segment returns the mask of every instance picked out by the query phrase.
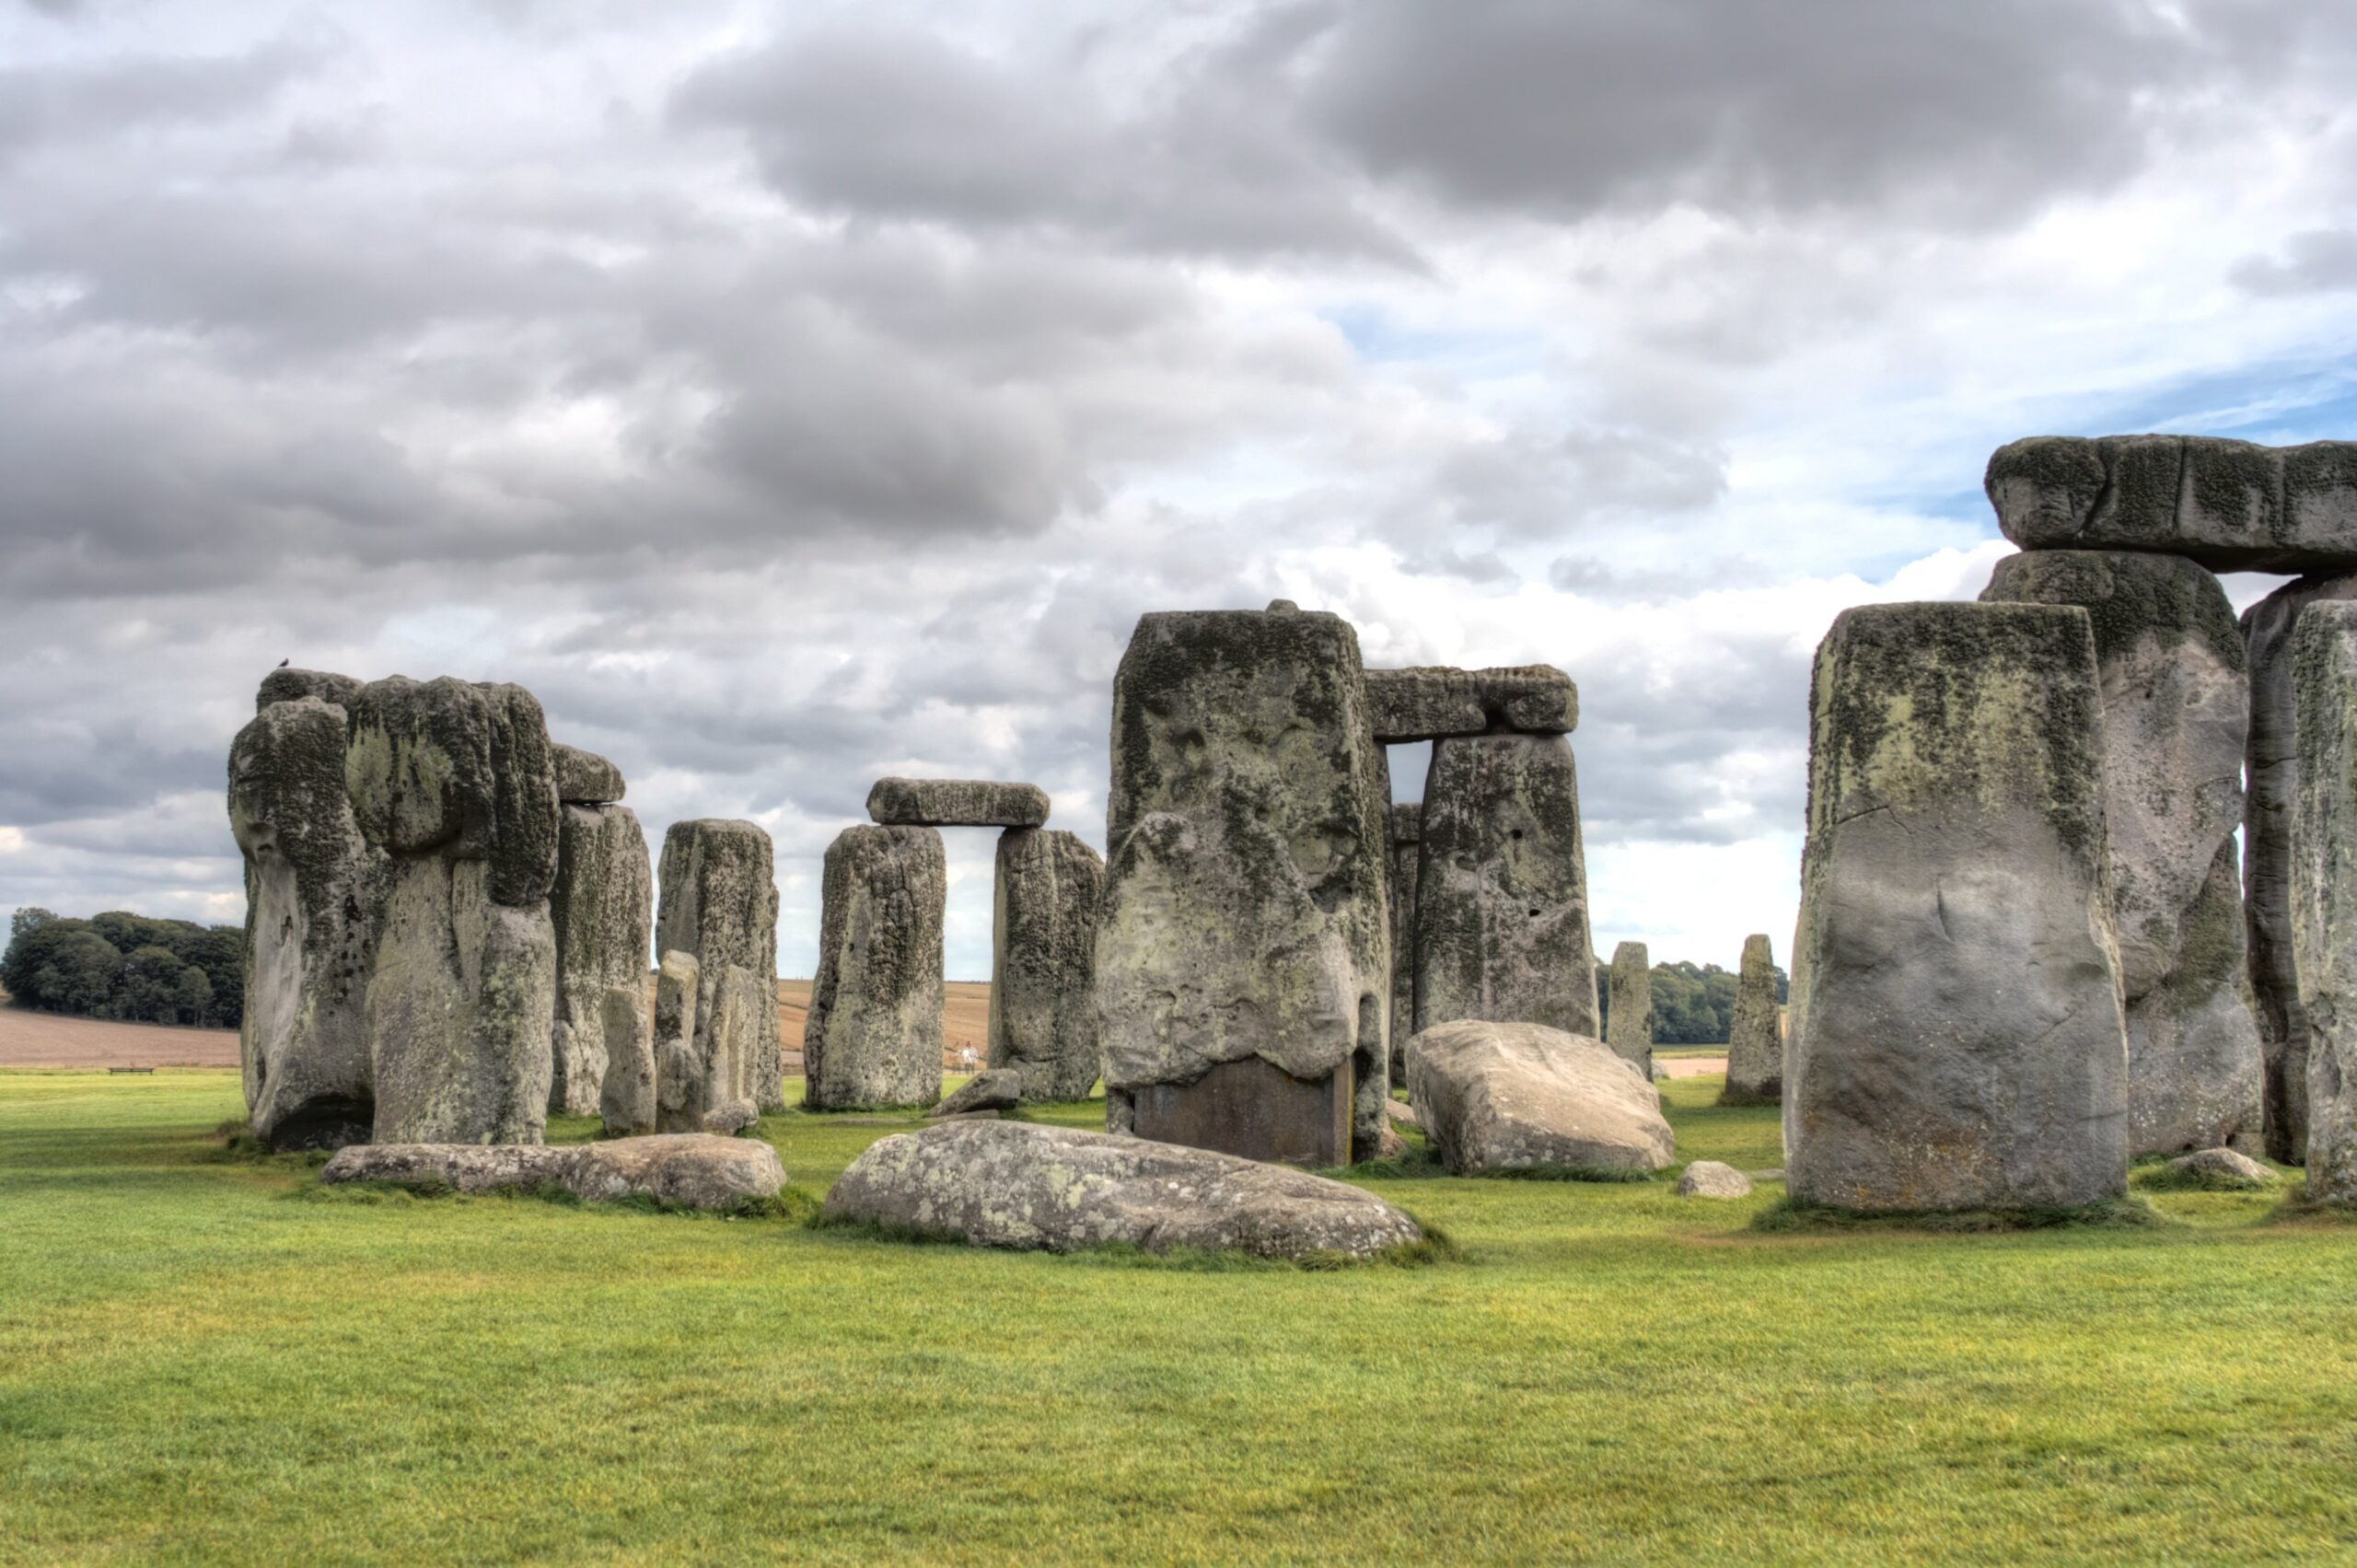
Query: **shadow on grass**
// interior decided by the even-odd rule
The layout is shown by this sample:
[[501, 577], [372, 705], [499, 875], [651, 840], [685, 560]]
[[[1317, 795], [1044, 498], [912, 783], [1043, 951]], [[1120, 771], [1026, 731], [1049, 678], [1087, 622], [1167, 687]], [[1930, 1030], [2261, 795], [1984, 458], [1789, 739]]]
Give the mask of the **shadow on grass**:
[[1774, 1202], [1753, 1217], [1750, 1229], [1768, 1235], [1821, 1235], [1882, 1231], [1910, 1231], [1944, 1234], [1976, 1234], [2067, 1228], [2132, 1229], [2162, 1227], [2176, 1224], [2139, 1197], [2131, 1196], [2078, 1207], [2031, 1207], [1949, 1211], [1893, 1211], [1866, 1214], [1810, 1203], [1788, 1198]]
[[[1428, 1148], [1411, 1146], [1399, 1155], [1366, 1160], [1353, 1165], [1318, 1168], [1310, 1174], [1344, 1181], [1391, 1180], [1420, 1180], [1450, 1178], [1456, 1175]], [[1465, 1179], [1478, 1180], [1566, 1181], [1613, 1184], [1646, 1183], [1666, 1174], [1594, 1166], [1537, 1166], [1485, 1170]]]
[[2318, 1201], [2310, 1197], [2306, 1181], [2303, 1179], [2287, 1191], [2282, 1202], [2259, 1223], [2270, 1225], [2310, 1225], [2326, 1228], [2357, 1225], [2357, 1203]]

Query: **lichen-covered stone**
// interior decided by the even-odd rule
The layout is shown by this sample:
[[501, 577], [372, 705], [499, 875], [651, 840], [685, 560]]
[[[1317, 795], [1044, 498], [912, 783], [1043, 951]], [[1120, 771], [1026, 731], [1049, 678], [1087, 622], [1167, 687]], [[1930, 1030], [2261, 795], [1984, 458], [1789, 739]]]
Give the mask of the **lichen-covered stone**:
[[939, 1119], [981, 1111], [997, 1111], [1016, 1109], [1027, 1096], [1023, 1076], [1014, 1069], [992, 1068], [974, 1075], [968, 1083], [938, 1103], [927, 1115]]
[[1653, 1015], [1649, 953], [1644, 943], [1624, 942], [1617, 945], [1609, 969], [1609, 1005], [1607, 1009], [1607, 1042], [1615, 1053], [1637, 1067], [1649, 1080], [1652, 1075]]
[[1598, 1040], [1529, 1023], [1458, 1020], [1422, 1031], [1408, 1042], [1410, 1096], [1428, 1142], [1451, 1171], [1463, 1176], [1535, 1168], [1649, 1171], [1666, 1167], [1674, 1156], [1674, 1136], [1660, 1109], [1658, 1094], [1636, 1066]]
[[447, 677], [424, 683], [395, 676], [363, 686], [354, 698], [345, 775], [354, 817], [365, 835], [399, 859], [429, 854], [490, 864], [489, 896], [500, 904], [527, 908], [545, 900], [554, 881], [558, 851], [558, 806], [553, 751], [540, 705], [528, 691], [514, 685], [466, 683]]
[[386, 913], [391, 872], [388, 858], [359, 833], [345, 793], [343, 765], [348, 724], [343, 708], [307, 696], [269, 704], [237, 735], [228, 761], [228, 815], [244, 862], [248, 904], [243, 960], [245, 1009], [240, 1028], [240, 1052], [250, 1129], [276, 1148], [333, 1147], [367, 1139], [374, 1119], [374, 1095], [365, 1004], [366, 982]]
[[969, 826], [1037, 829], [1047, 821], [1051, 805], [1046, 792], [1030, 784], [965, 780], [911, 779], [887, 777], [874, 783], [866, 805], [871, 819], [879, 825], [933, 827]]
[[1364, 1190], [1286, 1168], [1198, 1148], [1065, 1128], [979, 1120], [946, 1123], [874, 1143], [830, 1190], [823, 1211], [829, 1220], [868, 1223], [903, 1233], [956, 1238], [976, 1246], [1059, 1252], [1117, 1243], [1156, 1253], [1177, 1250], [1235, 1251], [1287, 1260], [1336, 1253], [1363, 1258], [1422, 1240], [1422, 1233], [1409, 1216]]
[[[1389, 1039], [1403, 1043], [1413, 1031], [1415, 930], [1418, 877], [1421, 856], [1422, 802], [1394, 802], [1389, 807], [1390, 881], [1388, 900], [1391, 938], [1391, 969]], [[1390, 1051], [1391, 1083], [1395, 1088], [1406, 1086], [1405, 1051], [1395, 1048]]]
[[1578, 701], [1575, 686], [1562, 671], [1547, 665], [1468, 669], [1446, 667], [1366, 669], [1365, 673], [1369, 710], [1376, 741], [1387, 744], [1419, 742], [1497, 729], [1539, 734], [1563, 734], [1577, 728]]
[[736, 1136], [754, 1127], [760, 1120], [759, 1110], [749, 1098], [737, 1098], [706, 1112], [700, 1122], [704, 1132], [723, 1136]]
[[[700, 989], [694, 1020], [696, 1056], [705, 1069], [745, 1084], [744, 1091], [764, 1110], [782, 1106], [782, 1054], [774, 1005], [778, 899], [771, 838], [757, 823], [726, 819], [692, 819], [674, 823], [667, 831], [660, 858], [656, 951], [688, 953], [697, 960]], [[742, 971], [770, 1005], [755, 1005], [749, 997], [733, 1014], [724, 1011], [719, 1001], [732, 969]], [[731, 1092], [696, 1109], [701, 1111], [735, 1096]], [[727, 1040], [714, 1040], [714, 1030], [735, 1031]]]
[[2121, 552], [2050, 551], [2001, 560], [1982, 599], [2082, 606], [2091, 616], [2102, 690], [2105, 796], [2110, 882], [2128, 1024], [2131, 1153], [2172, 1153], [2244, 1140], [2259, 1144], [2261, 1056], [2258, 1030], [2244, 992], [2244, 934], [2233, 837], [2243, 818], [2242, 773], [2249, 701], [2245, 645], [2222, 586], [2206, 569], [2180, 556]]
[[621, 1059], [632, 1074], [647, 1047], [643, 1008], [635, 1010], [629, 1038], [611, 1041], [607, 1031], [619, 1016], [608, 1012], [605, 993], [619, 989], [643, 998], [652, 923], [653, 889], [647, 846], [635, 816], [627, 807], [567, 805], [561, 811], [559, 868], [549, 905], [558, 953], [558, 992], [552, 1039], [552, 1110], [578, 1115], [598, 1114], [610, 1063]]
[[[1107, 881], [1097, 928], [1094, 981], [1105, 1053], [1109, 1127], [1152, 1136], [1177, 1124], [1138, 1116], [1137, 1094], [1154, 1086], [1184, 1090], [1226, 1064], [1258, 1058], [1294, 1084], [1326, 1085], [1344, 1072], [1353, 1145], [1371, 1150], [1383, 1134], [1389, 950], [1386, 807], [1355, 631], [1337, 615], [1277, 610], [1147, 614], [1139, 621], [1114, 681]], [[1180, 1111], [1184, 1095], [1155, 1094], [1153, 1104]], [[1256, 1157], [1263, 1147], [1221, 1144]], [[1225, 1135], [1208, 1121], [1200, 1136]]]
[[1736, 996], [1730, 1026], [1727, 1073], [1719, 1103], [1732, 1105], [1777, 1103], [1782, 1093], [1782, 1041], [1771, 941], [1764, 933], [1747, 936], [1740, 963]]
[[1103, 889], [1104, 863], [1092, 848], [1071, 833], [1016, 827], [1002, 833], [997, 849], [993, 892], [993, 958], [987, 1034], [989, 1064], [1018, 1073], [1025, 1098], [1040, 1101], [1086, 1098], [1102, 1073], [1102, 1063], [1092, 981], [1097, 909]]
[[621, 801], [626, 792], [626, 784], [618, 767], [603, 756], [558, 742], [554, 746], [554, 771], [560, 799], [566, 804], [602, 805]]
[[1415, 1006], [1418, 1030], [1459, 1018], [1535, 1022], [1586, 1038], [1600, 1033], [1575, 771], [1569, 742], [1562, 736], [1487, 734], [1444, 739], [1435, 746], [1425, 788], [1416, 913]]
[[2102, 707], [2090, 620], [2075, 606], [1934, 603], [1872, 605], [1843, 612], [1818, 649], [1812, 680], [1810, 791], [1784, 1088], [1784, 1135], [1791, 1195], [1810, 1202], [1860, 1211], [2081, 1206], [2123, 1194], [2128, 1154], [2125, 1027], [2105, 867]]
[[775, 1149], [766, 1142], [692, 1133], [616, 1139], [572, 1146], [422, 1144], [357, 1145], [342, 1150], [319, 1173], [323, 1184], [366, 1181], [443, 1188], [468, 1194], [557, 1187], [589, 1203], [641, 1197], [679, 1208], [726, 1211], [774, 1197], [787, 1178]]
[[2357, 603], [2324, 601], [2302, 609], [2293, 634], [2291, 658], [2295, 696], [2298, 778], [2290, 831], [2290, 898], [2299, 999], [2309, 1023], [2305, 1158], [2307, 1195], [2315, 1202], [2357, 1203]]
[[348, 710], [363, 683], [354, 678], [336, 673], [281, 667], [266, 675], [258, 688], [256, 705], [257, 715], [275, 703], [312, 698]]
[[2244, 824], [2244, 911], [2248, 953], [2247, 966], [2262, 1049], [2264, 1144], [2269, 1157], [2289, 1164], [2305, 1158], [2310, 1025], [2301, 1003], [2293, 958], [2290, 829], [2299, 780], [2294, 699], [2290, 655], [2292, 633], [2300, 611], [2310, 603], [2357, 600], [2357, 574], [2305, 577], [2283, 586], [2245, 611], [2240, 623], [2248, 656], [2251, 703], [2246, 755], [2247, 786]]
[[2324, 442], [2282, 448], [2202, 436], [2150, 435], [2085, 438], [2044, 436], [2014, 441], [1992, 454], [1984, 484], [2006, 537], [2026, 550], [2149, 551], [2183, 555], [2214, 571], [2315, 572], [2357, 568], [2357, 443]]
[[1676, 1195], [1682, 1198], [1736, 1199], [1750, 1196], [1754, 1190], [1752, 1179], [1739, 1170], [1720, 1162], [1702, 1160], [1690, 1163], [1682, 1173], [1675, 1188]]
[[892, 1106], [931, 1106], [940, 1098], [942, 1079], [943, 940], [946, 889], [946, 858], [939, 832], [931, 828], [860, 826], [844, 830], [825, 853], [819, 959], [803, 1038], [807, 1107], [825, 1110]]

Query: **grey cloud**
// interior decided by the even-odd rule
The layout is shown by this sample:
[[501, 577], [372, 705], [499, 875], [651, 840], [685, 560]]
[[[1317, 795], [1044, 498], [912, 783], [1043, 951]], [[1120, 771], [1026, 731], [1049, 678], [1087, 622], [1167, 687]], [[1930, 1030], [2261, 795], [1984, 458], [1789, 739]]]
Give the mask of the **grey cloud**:
[[[140, 56], [85, 66], [17, 66], [0, 68], [0, 159], [20, 155], [41, 145], [115, 136], [142, 126], [224, 121], [249, 114], [321, 58], [319, 49], [281, 41], [263, 44], [241, 53], [195, 57]], [[70, 14], [71, 6], [39, 6], [55, 16]]]
[[2229, 280], [2248, 293], [2259, 296], [2291, 296], [2357, 288], [2357, 230], [2337, 228], [2312, 230], [2291, 237], [2281, 257], [2256, 255], [2244, 258], [2230, 268]]

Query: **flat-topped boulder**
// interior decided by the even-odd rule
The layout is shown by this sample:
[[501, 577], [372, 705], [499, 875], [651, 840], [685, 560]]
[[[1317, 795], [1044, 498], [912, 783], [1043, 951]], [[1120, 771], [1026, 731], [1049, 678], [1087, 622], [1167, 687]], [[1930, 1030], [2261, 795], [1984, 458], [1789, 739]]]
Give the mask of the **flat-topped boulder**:
[[1447, 667], [1367, 668], [1364, 676], [1376, 740], [1384, 744], [1406, 744], [1497, 729], [1538, 734], [1567, 734], [1577, 727], [1578, 699], [1575, 686], [1562, 670], [1544, 665], [1468, 669]]
[[1465, 1176], [1515, 1169], [1551, 1168], [1644, 1172], [1665, 1168], [1674, 1157], [1674, 1136], [1660, 1109], [1658, 1094], [1639, 1070], [1599, 1040], [1536, 1024], [1467, 1019], [1428, 1028], [1407, 1042], [1409, 1095], [1428, 1142], [1451, 1171]]
[[608, 759], [579, 748], [557, 742], [553, 747], [555, 777], [560, 799], [568, 804], [598, 805], [616, 803], [624, 798], [626, 784], [619, 768]]
[[775, 1149], [765, 1142], [697, 1132], [623, 1138], [581, 1145], [411, 1144], [354, 1145], [340, 1151], [319, 1172], [323, 1184], [376, 1181], [409, 1187], [435, 1186], [470, 1195], [554, 1186], [589, 1203], [639, 1197], [686, 1209], [724, 1210], [774, 1197], [787, 1178]]
[[1364, 1190], [1291, 1169], [1199, 1148], [1072, 1129], [1004, 1121], [959, 1121], [881, 1139], [861, 1156], [829, 1191], [823, 1212], [830, 1220], [865, 1222], [908, 1234], [956, 1238], [976, 1246], [1057, 1252], [1121, 1243], [1155, 1252], [1198, 1249], [1290, 1260], [1333, 1252], [1364, 1258], [1423, 1239], [1411, 1217]]
[[912, 779], [889, 777], [877, 780], [865, 803], [870, 819], [878, 825], [925, 827], [979, 826], [1009, 828], [1042, 826], [1050, 817], [1050, 799], [1037, 784], [971, 780]]
[[267, 674], [259, 686], [256, 701], [257, 714], [277, 703], [310, 698], [348, 709], [363, 683], [354, 678], [332, 672], [282, 667]]
[[2282, 447], [2191, 435], [2137, 435], [2091, 438], [2038, 436], [1998, 447], [1988, 466], [1984, 485], [2005, 536], [2026, 551], [2078, 549], [2160, 552], [2188, 557], [2214, 571], [2298, 573], [2357, 568], [2357, 442], [2322, 442]]

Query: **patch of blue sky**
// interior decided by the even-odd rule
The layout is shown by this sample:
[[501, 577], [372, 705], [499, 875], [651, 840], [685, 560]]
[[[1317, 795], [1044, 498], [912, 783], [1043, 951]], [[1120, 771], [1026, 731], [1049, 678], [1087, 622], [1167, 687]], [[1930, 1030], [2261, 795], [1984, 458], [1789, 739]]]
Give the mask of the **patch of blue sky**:
[[1360, 303], [1329, 308], [1317, 313], [1337, 328], [1363, 361], [1372, 364], [1443, 366], [1468, 380], [1492, 380], [1539, 375], [1546, 369], [1550, 347], [1544, 335], [1536, 331], [1410, 324], [1378, 304]]

